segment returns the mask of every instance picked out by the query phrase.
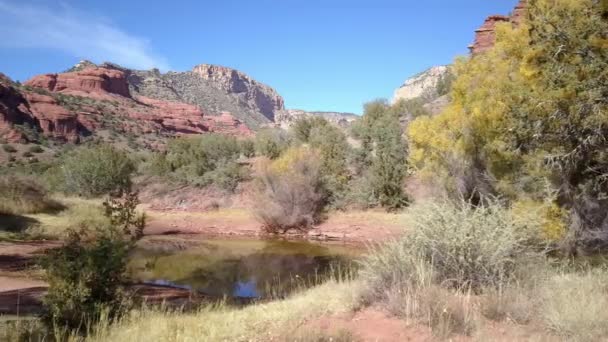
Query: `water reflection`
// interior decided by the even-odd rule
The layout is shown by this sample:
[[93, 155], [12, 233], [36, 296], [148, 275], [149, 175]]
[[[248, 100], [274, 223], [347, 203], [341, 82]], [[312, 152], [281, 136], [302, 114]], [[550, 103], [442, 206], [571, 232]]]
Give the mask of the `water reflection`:
[[158, 285], [170, 286], [199, 291], [208, 295], [247, 298], [260, 298], [284, 296], [296, 288], [309, 286], [322, 281], [331, 273], [345, 271], [350, 265], [355, 251], [305, 242], [267, 241], [221, 241], [207, 241], [197, 247], [172, 253], [150, 249], [141, 249], [136, 252], [130, 264], [130, 270], [133, 278]]

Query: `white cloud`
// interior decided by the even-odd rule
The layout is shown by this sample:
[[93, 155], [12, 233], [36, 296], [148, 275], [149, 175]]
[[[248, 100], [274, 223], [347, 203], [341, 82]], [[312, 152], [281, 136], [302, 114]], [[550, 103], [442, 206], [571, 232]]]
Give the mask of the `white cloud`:
[[133, 36], [115, 27], [103, 17], [71, 8], [65, 5], [56, 8], [52, 8], [18, 2], [10, 3], [4, 0], [0, 0], [0, 31], [2, 35], [0, 46], [12, 48], [41, 48], [58, 49], [82, 59], [90, 59], [96, 62], [108, 61], [132, 68], [147, 69], [156, 67], [162, 70], [168, 70], [169, 66], [165, 59], [152, 53], [148, 40]]

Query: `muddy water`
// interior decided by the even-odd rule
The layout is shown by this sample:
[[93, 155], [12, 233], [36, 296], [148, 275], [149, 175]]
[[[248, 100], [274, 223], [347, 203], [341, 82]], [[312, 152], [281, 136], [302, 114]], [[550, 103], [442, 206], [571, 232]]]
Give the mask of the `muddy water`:
[[129, 265], [129, 273], [134, 280], [152, 284], [183, 288], [199, 292], [206, 295], [242, 298], [272, 298], [284, 296], [296, 289], [308, 287], [321, 282], [331, 276], [346, 276], [355, 266], [355, 260], [362, 250], [344, 246], [324, 245], [315, 243], [274, 240], [215, 240], [197, 241], [175, 239], [168, 241], [142, 244], [135, 252]]

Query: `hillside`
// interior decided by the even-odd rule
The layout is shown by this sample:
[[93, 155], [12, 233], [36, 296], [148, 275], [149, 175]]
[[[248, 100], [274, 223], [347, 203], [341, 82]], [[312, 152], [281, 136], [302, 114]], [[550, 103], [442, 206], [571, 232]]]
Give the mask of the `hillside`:
[[21, 85], [14, 82], [5, 76], [0, 77], [0, 138], [9, 142], [37, 142], [50, 138], [58, 142], [69, 142], [76, 143], [88, 137], [100, 137], [109, 141], [124, 138], [141, 147], [154, 148], [159, 142], [159, 138], [184, 134], [198, 134], [208, 132], [215, 132], [236, 135], [251, 134], [251, 129], [228, 113], [212, 116], [202, 111], [196, 106], [184, 103], [150, 98], [139, 95], [131, 91], [126, 72], [104, 67], [88, 66], [79, 70], [56, 74], [48, 74], [36, 76]]

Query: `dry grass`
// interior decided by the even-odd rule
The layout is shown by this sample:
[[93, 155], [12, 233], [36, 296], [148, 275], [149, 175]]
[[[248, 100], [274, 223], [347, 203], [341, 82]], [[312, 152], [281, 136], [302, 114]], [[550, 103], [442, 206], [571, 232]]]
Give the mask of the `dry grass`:
[[608, 336], [608, 272], [604, 268], [577, 273], [562, 273], [552, 276], [541, 288], [541, 319], [548, 329], [570, 341], [591, 341], [606, 340]]
[[46, 190], [33, 179], [31, 178], [12, 176], [2, 176], [0, 179], [0, 214], [15, 215], [31, 214], [45, 212], [53, 212], [62, 209], [61, 204], [51, 199]]
[[[92, 341], [268, 341], [280, 336], [292, 336], [292, 332], [307, 319], [318, 317], [322, 315], [346, 312], [353, 309], [356, 303], [357, 283], [349, 282], [339, 283], [332, 281], [324, 284], [284, 300], [261, 304], [255, 304], [241, 309], [226, 307], [206, 307], [195, 313], [185, 314], [144, 310], [135, 312], [115, 326], [101, 325], [88, 339]], [[302, 341], [330, 341], [314, 334], [302, 339]]]
[[42, 236], [56, 238], [63, 238], [69, 229], [74, 229], [84, 228], [91, 229], [106, 227], [109, 223], [108, 219], [104, 216], [103, 207], [100, 200], [96, 200], [71, 197], [58, 198], [59, 202], [67, 209], [57, 213], [41, 213], [26, 216], [40, 223], [28, 229], [28, 233], [32, 235]]
[[439, 204], [425, 204], [411, 208], [407, 213], [408, 233], [399, 239], [375, 248], [363, 262], [361, 275], [366, 285], [363, 300], [368, 303], [377, 302], [384, 303], [390, 311], [409, 320], [429, 325], [437, 336], [445, 338], [452, 334], [472, 334], [481, 315], [478, 302], [480, 294], [488, 293], [484, 311], [489, 316], [501, 319], [503, 315], [524, 316], [520, 311], [506, 307], [504, 293], [492, 295], [518, 280], [523, 265], [529, 265], [541, 257], [526, 247], [527, 229], [515, 223], [507, 211], [496, 204], [474, 209], [464, 204], [460, 206], [447, 203]]

